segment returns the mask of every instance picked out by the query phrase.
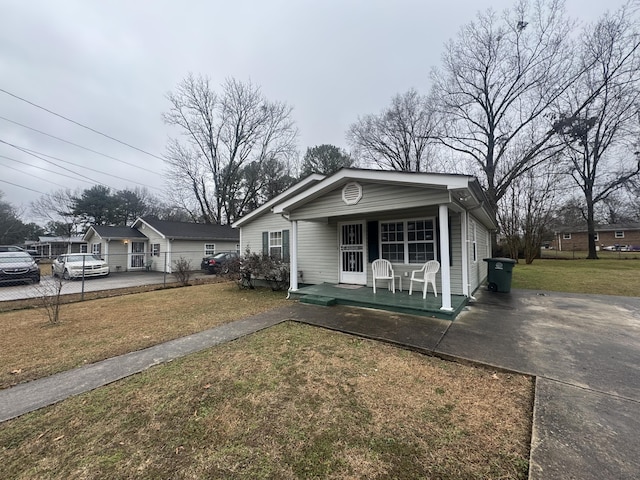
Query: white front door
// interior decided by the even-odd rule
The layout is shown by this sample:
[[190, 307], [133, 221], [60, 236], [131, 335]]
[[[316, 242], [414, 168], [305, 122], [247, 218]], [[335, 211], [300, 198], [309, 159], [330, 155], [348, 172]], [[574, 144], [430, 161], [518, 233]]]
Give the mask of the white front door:
[[340, 283], [357, 284], [366, 285], [365, 255], [364, 222], [354, 222], [356, 223], [339, 224], [340, 265]]

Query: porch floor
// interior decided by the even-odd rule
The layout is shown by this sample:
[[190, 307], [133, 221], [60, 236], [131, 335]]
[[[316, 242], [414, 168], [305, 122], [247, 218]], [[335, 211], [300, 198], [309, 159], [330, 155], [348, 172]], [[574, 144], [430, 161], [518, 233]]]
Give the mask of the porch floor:
[[457, 295], [451, 295], [452, 311], [444, 311], [440, 309], [442, 305], [441, 296], [435, 297], [432, 291], [427, 291], [427, 298], [423, 300], [421, 290], [416, 291], [410, 296], [407, 288], [403, 291], [396, 290], [395, 295], [385, 287], [377, 287], [375, 295], [372, 288], [347, 285], [343, 287], [335, 284], [325, 283], [317, 285], [310, 285], [299, 288], [296, 292], [291, 292], [291, 298], [298, 298], [300, 302], [324, 305], [338, 304], [371, 308], [413, 315], [433, 317], [449, 320], [453, 320], [467, 303], [468, 297]]

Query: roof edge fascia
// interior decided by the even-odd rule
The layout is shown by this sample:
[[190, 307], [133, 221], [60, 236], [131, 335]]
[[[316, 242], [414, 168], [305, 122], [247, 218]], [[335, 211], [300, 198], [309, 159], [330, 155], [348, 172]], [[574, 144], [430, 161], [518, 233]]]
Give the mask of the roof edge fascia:
[[293, 206], [294, 208], [306, 200], [331, 189], [336, 185], [346, 180], [363, 181], [385, 181], [400, 184], [412, 184], [417, 186], [424, 185], [431, 185], [445, 187], [449, 189], [462, 188], [469, 188], [470, 179], [474, 178], [466, 175], [436, 173], [438, 174], [377, 170], [342, 169], [333, 175], [326, 178], [308, 190], [280, 203], [274, 207], [273, 211], [277, 214], [282, 214], [288, 212]]
[[231, 224], [232, 228], [238, 228], [247, 223], [254, 218], [260, 215], [271, 208], [272, 206], [293, 196], [295, 196], [298, 191], [312, 183], [316, 184], [326, 178], [325, 175], [314, 173], [305, 178], [269, 201]]

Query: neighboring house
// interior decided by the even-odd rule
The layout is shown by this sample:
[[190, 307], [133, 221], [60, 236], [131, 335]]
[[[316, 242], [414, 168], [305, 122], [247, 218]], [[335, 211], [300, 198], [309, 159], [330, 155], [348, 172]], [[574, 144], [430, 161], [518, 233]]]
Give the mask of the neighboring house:
[[192, 269], [199, 269], [202, 257], [220, 252], [239, 251], [239, 236], [238, 231], [227, 225], [200, 224], [185, 222], [164, 221], [149, 217], [137, 218], [132, 227], [90, 226], [83, 239], [89, 244], [89, 251], [98, 254], [106, 260], [113, 271], [124, 271], [147, 270], [171, 272], [175, 261], [183, 258], [191, 263]]
[[82, 253], [87, 251], [87, 245], [82, 236], [73, 236], [69, 237], [57, 236], [39, 236], [37, 242], [28, 242], [27, 245], [29, 248], [37, 250], [40, 257], [47, 258], [54, 258], [62, 254], [71, 253]]
[[331, 176], [312, 175], [234, 223], [234, 227], [239, 228], [241, 248], [264, 252], [291, 260], [290, 290], [297, 291], [299, 284], [340, 283], [372, 286], [371, 262], [379, 257], [391, 260], [396, 275], [403, 275], [405, 284], [408, 289], [408, 275], [428, 260], [437, 259], [442, 264], [438, 276], [438, 288], [443, 310], [451, 310], [451, 294], [470, 296], [487, 277], [487, 264], [481, 259], [490, 256], [490, 231], [496, 228], [483, 191], [475, 177], [463, 175], [417, 173], [354, 169], [343, 169]]
[[[595, 242], [597, 247], [602, 248], [609, 246], [640, 246], [640, 223], [627, 223], [622, 224], [597, 225], [595, 228]], [[586, 225], [577, 227], [559, 227], [555, 229], [553, 242], [550, 247], [562, 251], [588, 251], [588, 234]]]

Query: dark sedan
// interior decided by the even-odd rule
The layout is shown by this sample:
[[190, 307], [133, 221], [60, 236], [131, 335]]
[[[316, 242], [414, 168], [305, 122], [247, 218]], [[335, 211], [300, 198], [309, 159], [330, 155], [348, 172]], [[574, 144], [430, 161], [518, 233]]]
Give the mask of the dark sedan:
[[201, 263], [201, 269], [206, 271], [211, 274], [228, 273], [230, 268], [233, 268], [233, 264], [237, 262], [239, 255], [234, 252], [222, 252], [224, 253], [219, 253], [213, 256], [204, 257]]
[[32, 257], [27, 253], [23, 251], [12, 251], [10, 252], [0, 252], [0, 283], [8, 283], [12, 284], [21, 282], [40, 283], [40, 273], [39, 268]]

